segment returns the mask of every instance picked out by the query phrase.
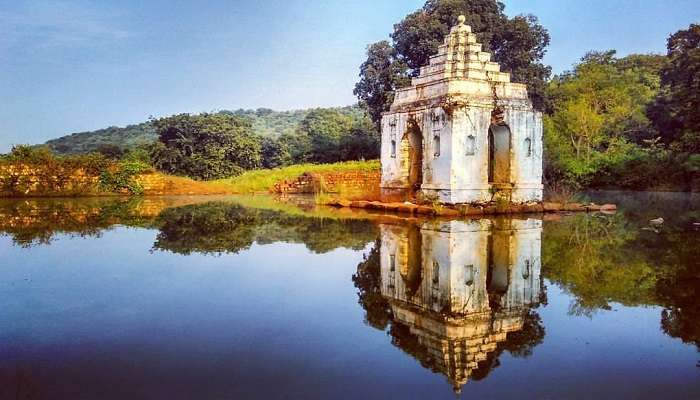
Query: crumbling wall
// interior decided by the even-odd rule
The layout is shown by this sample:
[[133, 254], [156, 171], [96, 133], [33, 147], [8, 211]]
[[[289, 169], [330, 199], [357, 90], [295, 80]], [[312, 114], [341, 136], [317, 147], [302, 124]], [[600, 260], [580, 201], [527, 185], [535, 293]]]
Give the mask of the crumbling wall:
[[27, 197], [50, 196], [72, 196], [99, 193], [99, 176], [82, 168], [73, 168], [61, 166], [54, 166], [50, 168], [35, 165], [20, 163], [5, 163], [0, 165], [0, 197]]
[[367, 192], [373, 193], [378, 191], [380, 182], [380, 171], [354, 171], [350, 172], [309, 173], [305, 173], [294, 179], [276, 183], [272, 192], [286, 194], [316, 193], [323, 192], [342, 192], [346, 191]]

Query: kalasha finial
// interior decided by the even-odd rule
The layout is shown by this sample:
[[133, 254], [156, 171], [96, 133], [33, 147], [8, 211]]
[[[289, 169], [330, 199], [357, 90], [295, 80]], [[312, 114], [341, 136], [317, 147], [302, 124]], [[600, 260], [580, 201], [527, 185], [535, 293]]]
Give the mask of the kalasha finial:
[[463, 15], [459, 15], [458, 18], [458, 23], [459, 25], [463, 25], [465, 23], [466, 19], [467, 18]]

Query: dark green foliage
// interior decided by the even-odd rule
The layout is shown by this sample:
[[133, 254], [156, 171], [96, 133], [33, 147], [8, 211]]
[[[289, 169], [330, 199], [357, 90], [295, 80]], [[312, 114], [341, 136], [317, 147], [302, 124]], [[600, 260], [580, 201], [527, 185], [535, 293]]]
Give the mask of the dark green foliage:
[[349, 134], [352, 128], [353, 122], [352, 118], [332, 110], [324, 109], [319, 109], [311, 112], [301, 123], [298, 130], [298, 134], [309, 138], [310, 148], [309, 161], [323, 163], [325, 163], [342, 160], [342, 154], [340, 144], [342, 137]]
[[47, 141], [46, 144], [54, 151], [59, 154], [74, 154], [96, 152], [100, 152], [100, 148], [104, 146], [117, 146], [123, 150], [149, 144], [157, 139], [157, 135], [149, 122], [131, 125], [122, 128], [118, 127], [111, 127], [99, 130], [75, 133], [59, 138]]
[[[150, 122], [140, 124], [130, 125], [124, 128], [112, 127], [94, 131], [75, 133], [59, 138], [51, 140], [46, 143], [53, 151], [59, 154], [74, 154], [96, 152], [107, 149], [111, 154], [117, 146], [124, 152], [136, 147], [141, 147], [149, 145], [158, 140], [158, 136]], [[299, 124], [313, 109], [286, 111], [274, 111], [269, 109], [261, 108], [256, 110], [249, 110], [221, 111], [220, 113], [246, 118], [251, 122], [253, 131], [257, 134], [264, 137], [278, 137], [282, 135], [295, 133]], [[343, 114], [358, 117], [364, 114], [363, 110], [357, 106], [332, 108]]]
[[676, 143], [678, 150], [693, 153], [700, 153], [700, 25], [692, 23], [687, 30], [678, 31], [668, 39], [668, 62], [661, 70], [661, 80], [664, 90], [650, 110], [650, 116], [654, 121], [665, 143]]
[[296, 138], [285, 138], [290, 144], [294, 161], [299, 162], [332, 163], [330, 162], [377, 158], [379, 154], [379, 134], [369, 119], [365, 114], [355, 117], [343, 114], [335, 110], [329, 109], [317, 109], [308, 114], [306, 118], [301, 122], [296, 134]]
[[261, 138], [254, 134], [249, 121], [241, 117], [223, 114], [204, 114], [197, 115], [182, 114], [170, 117], [153, 120], [152, 124], [159, 135], [159, 141], [152, 147], [151, 158], [155, 167], [168, 173], [188, 176], [198, 179], [212, 179], [235, 176], [246, 170], [257, 168], [261, 165]]
[[97, 147], [96, 152], [101, 154], [110, 159], [117, 159], [121, 158], [124, 154], [124, 150], [121, 146], [109, 143], [105, 143], [107, 144], [102, 144]]
[[487, 52], [492, 52], [494, 61], [500, 62], [503, 72], [510, 72], [514, 82], [526, 83], [535, 108], [542, 109], [545, 104], [544, 89], [551, 70], [541, 62], [550, 40], [548, 33], [532, 15], [509, 18], [504, 14], [504, 4], [493, 0], [428, 0], [422, 9], [408, 15], [394, 27], [391, 44], [385, 41], [368, 46], [367, 60], [360, 66], [360, 81], [356, 84], [355, 93], [368, 111], [374, 122], [378, 123], [382, 112], [387, 110], [393, 99], [392, 91], [409, 83], [408, 78], [417, 74], [420, 67], [428, 64], [430, 56], [436, 54], [439, 46], [460, 15], [466, 15], [466, 24], [470, 25]]
[[697, 190], [700, 186], [700, 77], [700, 25], [693, 25], [674, 34], [668, 39], [668, 55], [632, 55], [617, 59], [614, 51], [588, 53], [572, 71], [554, 78], [548, 87], [548, 116], [545, 120], [546, 174], [550, 181], [564, 181], [579, 187], [619, 187], [635, 189], [650, 189]]
[[665, 69], [668, 62], [666, 57], [658, 55], [632, 55], [617, 59], [614, 50], [603, 52], [589, 52], [573, 70], [555, 77], [548, 85], [549, 113], [545, 118], [545, 174], [548, 182], [562, 182], [579, 187], [619, 187], [635, 189], [656, 188], [688, 190], [697, 185], [689, 175], [689, 169], [673, 142], [665, 143], [652, 120], [655, 116], [647, 110], [658, 95], [664, 91], [659, 74]]
[[137, 160], [123, 159], [114, 166], [104, 169], [100, 174], [100, 184], [103, 190], [107, 192], [127, 193], [137, 195], [143, 194], [143, 188], [135, 179], [138, 175], [152, 171], [152, 167], [147, 163]]
[[371, 119], [376, 123], [380, 121], [382, 112], [388, 110], [394, 98], [394, 91], [398, 88], [405, 86], [411, 81], [407, 74], [408, 67], [404, 62], [397, 59], [396, 52], [388, 41], [381, 41], [370, 45], [367, 49], [367, 59], [360, 67], [361, 80], [356, 83], [353, 93], [360, 99], [360, 105], [367, 110]]
[[52, 148], [63, 153], [81, 153], [85, 151], [96, 151], [109, 159], [117, 160], [138, 153], [140, 160], [165, 172], [205, 179], [234, 176], [246, 170], [258, 168], [273, 168], [307, 162], [330, 162], [377, 158], [379, 154], [379, 133], [369, 120], [365, 111], [357, 106], [324, 108], [279, 112], [268, 109], [225, 111], [212, 114], [189, 115], [185, 114], [153, 120], [147, 123], [123, 128], [110, 128], [98, 131], [75, 134], [50, 141]]
[[261, 154], [262, 158], [262, 168], [277, 168], [292, 164], [292, 156], [290, 152], [290, 147], [284, 140], [280, 140], [280, 138], [264, 137], [262, 140]]
[[378, 159], [380, 156], [380, 136], [372, 121], [366, 117], [359, 120], [355, 120], [349, 134], [344, 135], [341, 139], [340, 144], [342, 160], [359, 160]]
[[661, 70], [662, 91], [655, 101], [648, 109], [648, 115], [658, 130], [661, 139], [672, 152], [671, 162], [674, 166], [675, 175], [679, 176], [685, 184], [684, 189], [697, 189], [700, 183], [700, 25], [692, 23], [688, 29], [679, 31], [672, 35], [668, 40], [668, 61]]
[[528, 84], [528, 94], [536, 109], [544, 110], [546, 102], [546, 84], [552, 69], [541, 62], [546, 52], [546, 48], [550, 42], [549, 34], [533, 15], [521, 15], [505, 20], [502, 27], [495, 29], [491, 44], [494, 60], [499, 62], [502, 70], [511, 73], [511, 81]]

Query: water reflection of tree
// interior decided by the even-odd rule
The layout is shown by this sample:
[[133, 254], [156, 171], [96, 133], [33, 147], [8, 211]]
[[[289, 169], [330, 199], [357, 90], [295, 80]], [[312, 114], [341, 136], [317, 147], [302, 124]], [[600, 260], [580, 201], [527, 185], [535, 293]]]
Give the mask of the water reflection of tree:
[[247, 208], [239, 205], [223, 202], [210, 203], [167, 209], [158, 218], [160, 229], [153, 248], [181, 254], [200, 253], [235, 253], [247, 249], [254, 243], [264, 244], [278, 242], [304, 243], [311, 252], [323, 253], [342, 247], [360, 250], [377, 237], [376, 226], [366, 221], [321, 218], [293, 215], [277, 211]]
[[598, 309], [610, 309], [609, 303], [613, 301], [628, 305], [649, 304], [653, 302], [652, 292], [656, 281], [653, 267], [648, 263], [638, 250], [627, 244], [637, 239], [638, 231], [630, 226], [622, 215], [608, 216], [592, 216], [585, 214], [580, 214], [554, 222], [546, 222], [543, 237], [543, 272], [545, 277], [556, 282], [573, 295], [576, 300], [571, 306], [571, 313], [576, 314], [591, 315]]
[[700, 236], [692, 227], [692, 222], [697, 221], [699, 216], [696, 211], [678, 212], [656, 232], [650, 229], [645, 219], [630, 219], [622, 213], [611, 216], [581, 214], [546, 223], [543, 236], [543, 273], [545, 277], [561, 286], [576, 299], [571, 307], [572, 313], [593, 316], [597, 310], [608, 310], [612, 302], [629, 306], [656, 305], [664, 308], [661, 317], [661, 329], [668, 334], [700, 347], [700, 241]]
[[102, 232], [117, 224], [133, 226], [147, 226], [153, 219], [142, 215], [138, 211], [142, 200], [137, 198], [126, 199], [122, 198], [100, 199], [63, 200], [31, 199], [19, 201], [15, 200], [0, 200], [0, 233], [10, 236], [15, 244], [24, 247], [30, 247], [51, 244], [56, 235], [63, 234], [79, 237], [99, 237]]
[[358, 289], [358, 302], [365, 311], [365, 322], [369, 325], [377, 329], [382, 330], [386, 329], [389, 324], [391, 317], [391, 309], [389, 303], [381, 294], [381, 277], [379, 253], [380, 245], [378, 240], [369, 253], [365, 255], [363, 261], [357, 266], [357, 273], [353, 275], [352, 279], [356, 288]]
[[154, 198], [97, 198], [64, 200], [58, 199], [0, 200], [0, 234], [9, 235], [17, 245], [28, 247], [51, 244], [56, 235], [63, 234], [81, 237], [99, 237], [101, 233], [117, 225], [160, 229], [153, 248], [184, 254], [238, 252], [248, 248], [255, 242], [262, 244], [281, 242], [304, 243], [312, 252], [323, 253], [341, 247], [362, 249], [376, 238], [377, 232], [376, 226], [366, 221], [319, 218], [312, 215], [294, 215], [281, 211], [247, 208], [232, 202], [213, 202], [172, 207], [179, 200]]

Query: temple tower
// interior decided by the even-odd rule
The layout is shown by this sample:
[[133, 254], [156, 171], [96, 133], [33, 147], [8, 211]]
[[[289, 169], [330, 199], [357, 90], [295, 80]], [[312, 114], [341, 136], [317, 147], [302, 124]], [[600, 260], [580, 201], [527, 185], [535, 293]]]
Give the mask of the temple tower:
[[542, 200], [542, 116], [533, 107], [524, 84], [510, 82], [510, 75], [500, 71], [499, 64], [491, 61], [491, 54], [483, 51], [470, 27], [464, 24], [465, 16], [460, 16], [457, 25], [453, 27], [428, 65], [420, 68], [419, 75], [412, 79], [411, 86], [397, 90], [390, 110], [383, 115], [381, 152], [382, 174], [381, 189], [385, 198], [394, 200], [421, 197], [451, 204], [493, 201], [497, 196], [516, 203]]

